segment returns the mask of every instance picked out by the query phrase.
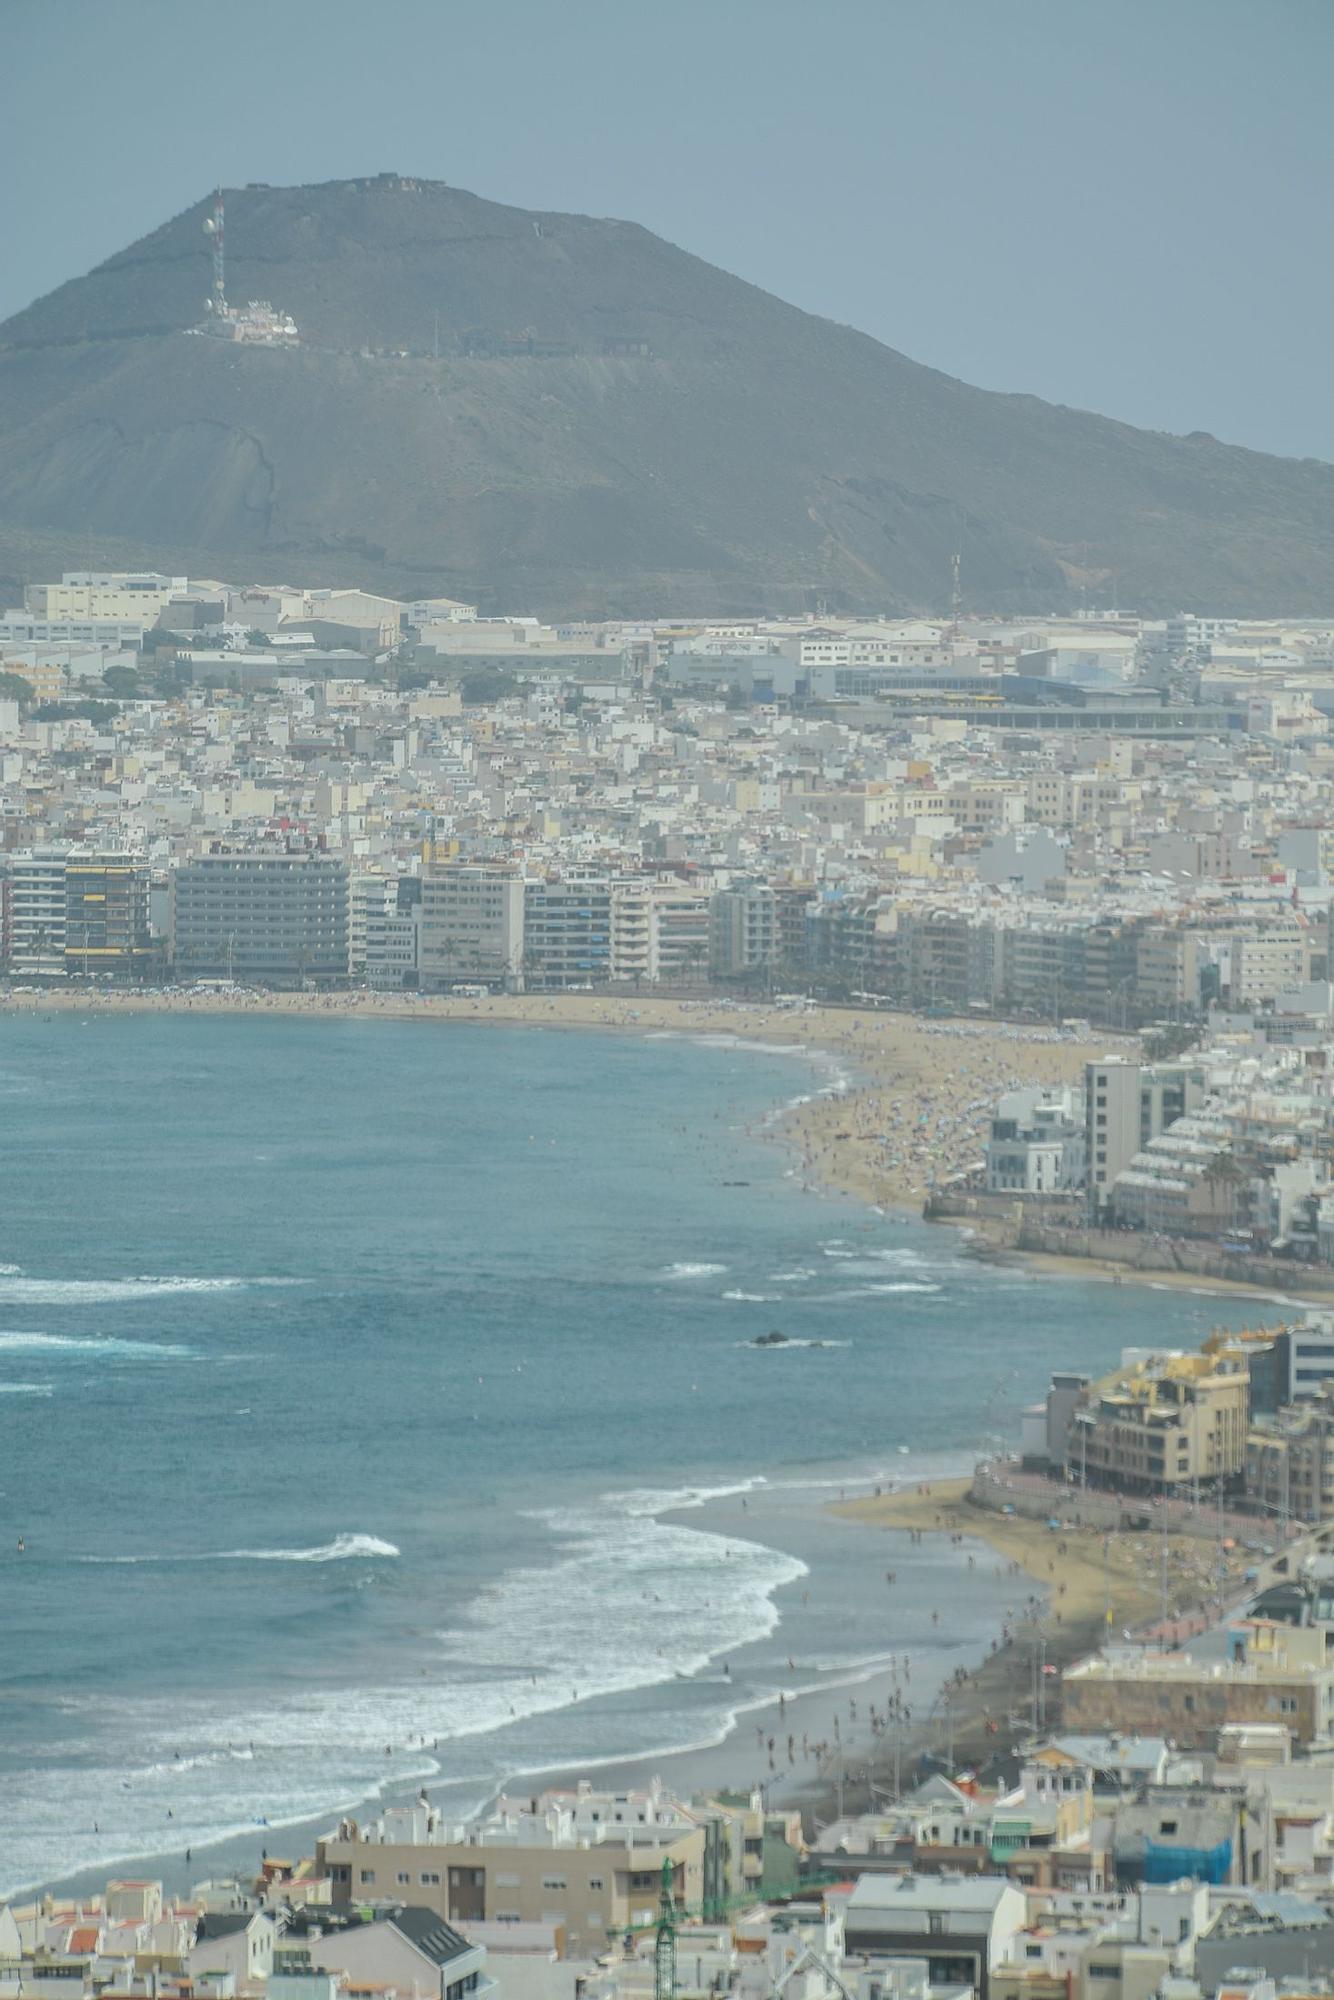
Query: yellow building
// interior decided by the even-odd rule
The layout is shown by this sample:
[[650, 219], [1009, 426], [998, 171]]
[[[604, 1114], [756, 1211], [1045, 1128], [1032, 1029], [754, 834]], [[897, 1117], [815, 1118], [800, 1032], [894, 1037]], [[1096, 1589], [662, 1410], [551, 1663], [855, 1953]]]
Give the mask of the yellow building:
[[62, 699], [66, 692], [66, 669], [57, 661], [43, 661], [33, 664], [24, 659], [0, 659], [0, 671], [18, 676], [27, 681], [32, 688], [35, 702], [43, 703]]
[[187, 579], [148, 575], [127, 575], [69, 576], [60, 583], [29, 586], [24, 590], [25, 609], [34, 616], [52, 622], [96, 620], [153, 624], [163, 607], [187, 587]]
[[1248, 1431], [1249, 1378], [1245, 1349], [1238, 1343], [1219, 1346], [1215, 1352], [1149, 1357], [1107, 1377], [1093, 1387], [1089, 1402], [1076, 1413], [1069, 1448], [1069, 1469], [1082, 1480], [1122, 1491], [1173, 1494], [1218, 1481], [1239, 1481], [1245, 1469]]

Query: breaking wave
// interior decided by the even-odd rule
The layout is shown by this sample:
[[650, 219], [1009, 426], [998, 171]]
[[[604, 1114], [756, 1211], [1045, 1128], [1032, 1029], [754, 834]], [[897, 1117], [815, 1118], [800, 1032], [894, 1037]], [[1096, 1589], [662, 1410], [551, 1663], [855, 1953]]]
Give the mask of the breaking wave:
[[195, 1350], [183, 1344], [143, 1341], [112, 1336], [65, 1336], [36, 1331], [0, 1330], [0, 1353], [42, 1353], [54, 1356], [60, 1354], [117, 1358], [129, 1356], [157, 1359], [185, 1358], [193, 1355]]
[[306, 1549], [239, 1549], [203, 1552], [199, 1554], [147, 1555], [112, 1554], [79, 1557], [82, 1562], [99, 1565], [152, 1565], [201, 1562], [266, 1561], [322, 1564], [346, 1559], [397, 1558], [401, 1553], [396, 1545], [374, 1536], [345, 1532], [329, 1543]]
[[287, 1286], [303, 1281], [273, 1277], [244, 1278], [240, 1277], [141, 1276], [100, 1280], [28, 1278], [20, 1274], [18, 1267], [0, 1268], [0, 1304], [76, 1305], [144, 1301], [186, 1294], [215, 1293]]
[[221, 1561], [243, 1560], [323, 1563], [356, 1558], [397, 1558], [400, 1554], [399, 1548], [390, 1542], [373, 1536], [355, 1533], [337, 1535], [330, 1543], [307, 1549], [242, 1549], [220, 1552], [202, 1559]]

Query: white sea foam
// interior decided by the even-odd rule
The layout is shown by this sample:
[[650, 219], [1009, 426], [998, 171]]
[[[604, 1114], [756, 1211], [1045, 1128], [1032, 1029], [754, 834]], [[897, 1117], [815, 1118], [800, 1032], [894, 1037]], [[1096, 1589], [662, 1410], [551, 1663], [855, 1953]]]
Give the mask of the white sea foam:
[[[697, 1673], [712, 1660], [771, 1634], [779, 1620], [773, 1592], [807, 1573], [800, 1559], [755, 1543], [660, 1518], [754, 1489], [757, 1481], [713, 1487], [638, 1490], [610, 1495], [592, 1506], [551, 1509], [540, 1515], [565, 1549], [556, 1563], [512, 1571], [472, 1607], [466, 1625], [445, 1637], [447, 1656], [455, 1666], [468, 1666], [495, 1684], [484, 1707], [494, 1717], [497, 1696], [507, 1704], [496, 1718], [473, 1726], [491, 1728], [512, 1706], [519, 1714]], [[533, 1685], [531, 1662], [540, 1657], [544, 1671]]]
[[205, 1556], [202, 1560], [231, 1561], [242, 1560], [323, 1563], [356, 1558], [396, 1558], [401, 1554], [398, 1546], [374, 1536], [358, 1533], [338, 1534], [330, 1543], [307, 1549], [236, 1549]]
[[673, 1280], [679, 1280], [720, 1275], [724, 1274], [728, 1267], [723, 1264], [708, 1262], [693, 1262], [683, 1261], [671, 1264], [660, 1273], [662, 1277]]
[[284, 1286], [302, 1281], [268, 1277], [246, 1278], [241, 1277], [141, 1276], [112, 1279], [44, 1279], [21, 1276], [16, 1270], [0, 1275], [0, 1304], [83, 1305], [131, 1301], [140, 1302], [186, 1294], [217, 1293]]
[[53, 1385], [49, 1384], [19, 1382], [21, 1383], [0, 1383], [0, 1395], [24, 1395], [48, 1398], [53, 1395]]
[[937, 1283], [907, 1280], [876, 1283], [851, 1287], [825, 1294], [825, 1302], [835, 1302], [886, 1295], [901, 1294], [931, 1295], [940, 1293], [944, 1288]]
[[401, 1553], [396, 1545], [376, 1537], [358, 1533], [344, 1533], [335, 1537], [331, 1542], [307, 1549], [237, 1549], [189, 1554], [129, 1554], [91, 1555], [78, 1558], [82, 1562], [100, 1565], [156, 1565], [180, 1563], [259, 1561], [323, 1564], [347, 1559], [397, 1558]]
[[791, 1057], [804, 1057], [818, 1061], [818, 1053], [803, 1043], [775, 1043], [723, 1032], [693, 1034], [690, 1039], [698, 1046]]
[[129, 1339], [112, 1336], [65, 1336], [36, 1331], [0, 1330], [0, 1352], [38, 1352], [55, 1356], [61, 1354], [107, 1358], [134, 1357], [164, 1359], [191, 1357], [196, 1351], [187, 1345]]
[[799, 1283], [806, 1282], [816, 1276], [816, 1272], [810, 1268], [798, 1268], [793, 1270], [784, 1272], [776, 1272], [769, 1274], [769, 1281], [782, 1284]]
[[[195, 1845], [355, 1808], [368, 1797], [437, 1776], [441, 1761], [431, 1752], [605, 1694], [668, 1683], [773, 1632], [779, 1619], [773, 1593], [807, 1573], [799, 1559], [739, 1538], [659, 1518], [761, 1486], [759, 1479], [723, 1485], [634, 1490], [540, 1515], [559, 1545], [553, 1561], [506, 1572], [440, 1639], [431, 1673], [362, 1689], [317, 1685], [230, 1710], [212, 1694], [179, 1699], [166, 1717], [157, 1698], [90, 1696], [73, 1698], [63, 1719], [69, 1762], [11, 1774], [0, 1802], [0, 1828], [22, 1828], [22, 1840], [0, 1862], [0, 1896], [78, 1867], [122, 1864], [160, 1851], [169, 1806], [173, 1845]], [[74, 1756], [85, 1711], [91, 1756]], [[164, 1760], [162, 1743], [180, 1742], [188, 1755]]]
[[10, 1263], [0, 1263], [0, 1277], [9, 1276], [16, 1276], [21, 1274], [22, 1266]]
[[772, 1303], [778, 1303], [778, 1295], [754, 1292], [739, 1288], [724, 1290], [721, 1296], [725, 1300], [741, 1302]]
[[791, 1350], [847, 1348], [852, 1344], [845, 1340], [835, 1340], [812, 1337], [786, 1337], [782, 1342], [766, 1342], [755, 1340], [734, 1342], [737, 1347], [768, 1353], [778, 1353]]

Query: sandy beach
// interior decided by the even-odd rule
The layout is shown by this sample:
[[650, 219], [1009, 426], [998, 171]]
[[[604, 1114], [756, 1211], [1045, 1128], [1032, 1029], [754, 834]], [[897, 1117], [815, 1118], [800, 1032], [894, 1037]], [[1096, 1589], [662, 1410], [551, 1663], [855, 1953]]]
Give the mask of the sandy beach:
[[[1033, 1730], [1036, 1659], [1058, 1670], [1114, 1638], [1155, 1636], [1166, 1603], [1169, 1643], [1244, 1592], [1245, 1552], [1230, 1551], [1220, 1571], [1216, 1545], [1200, 1537], [1100, 1531], [1063, 1526], [1057, 1531], [1042, 1522], [992, 1511], [969, 1501], [969, 1481], [958, 1478], [839, 1504], [836, 1512], [895, 1534], [981, 1543], [1035, 1585], [1022, 1617], [1000, 1631], [987, 1658], [973, 1671], [961, 1673], [952, 1699], [954, 1756], [958, 1766], [981, 1763]], [[1044, 1675], [1043, 1719], [1049, 1726], [1060, 1722], [1059, 1678]], [[938, 1747], [939, 1725], [933, 1733], [915, 1735], [913, 1749]]]
[[500, 996], [488, 999], [347, 993], [324, 995], [55, 990], [38, 994], [11, 993], [0, 999], [5, 1010], [32, 1012], [147, 1012], [294, 1015], [522, 1026], [641, 1034], [729, 1035], [782, 1047], [803, 1047], [829, 1060], [829, 1077], [769, 1129], [796, 1147], [806, 1180], [878, 1206], [919, 1208], [927, 1193], [980, 1157], [995, 1097], [1023, 1084], [1079, 1083], [1085, 1061], [1117, 1045], [1113, 1037], [1082, 1042], [1050, 1029], [993, 1022], [930, 1021], [911, 1015], [867, 1009], [776, 1007], [768, 1003], [592, 994]]
[[[962, 1536], [980, 1541], [1024, 1571], [1050, 1600], [1044, 1621], [1052, 1648], [1070, 1658], [1097, 1641], [1105, 1629], [1119, 1633], [1157, 1619], [1162, 1607], [1162, 1562], [1166, 1555], [1169, 1610], [1187, 1611], [1217, 1592], [1219, 1580], [1214, 1543], [1198, 1536], [1103, 1532], [1094, 1528], [1063, 1527], [1058, 1533], [1041, 1521], [984, 1508], [968, 1500], [970, 1481], [958, 1479], [837, 1504], [839, 1514], [887, 1529]], [[1224, 1578], [1224, 1593], [1239, 1584], [1247, 1557], [1234, 1551]]]

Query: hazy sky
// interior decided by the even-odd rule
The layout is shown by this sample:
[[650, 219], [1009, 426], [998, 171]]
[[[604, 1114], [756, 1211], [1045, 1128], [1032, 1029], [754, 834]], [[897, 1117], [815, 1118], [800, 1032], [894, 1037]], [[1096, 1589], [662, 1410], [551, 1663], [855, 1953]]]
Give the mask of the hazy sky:
[[810, 310], [852, 323], [921, 360], [990, 388], [1025, 390], [1142, 424], [1334, 459], [1332, 201], [1334, 0], [467, 0], [0, 0], [0, 71], [5, 79], [6, 198], [0, 211], [0, 318], [133, 240], [222, 181], [305, 182], [397, 168], [517, 204], [627, 217]]

